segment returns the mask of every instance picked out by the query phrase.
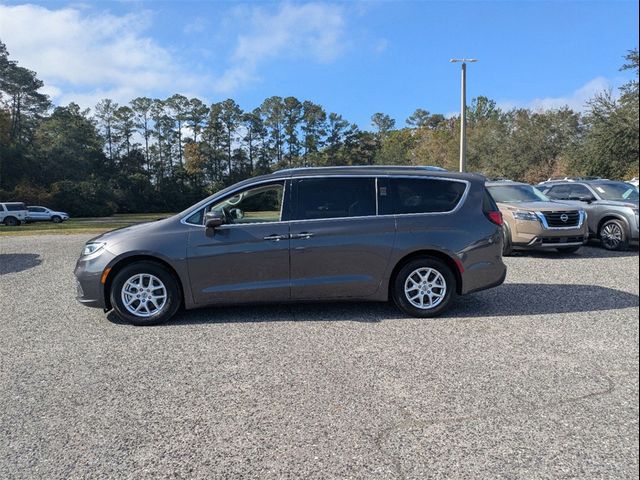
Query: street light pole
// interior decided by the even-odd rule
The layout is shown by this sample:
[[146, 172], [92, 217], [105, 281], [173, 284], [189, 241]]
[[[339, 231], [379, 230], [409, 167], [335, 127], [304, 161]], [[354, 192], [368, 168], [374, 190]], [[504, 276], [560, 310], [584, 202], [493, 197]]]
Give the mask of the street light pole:
[[476, 59], [467, 59], [463, 58], [461, 59], [451, 59], [450, 63], [461, 63], [461, 111], [460, 120], [461, 124], [460, 133], [460, 172], [466, 172], [466, 153], [467, 149], [466, 130], [466, 63], [473, 63], [477, 61]]

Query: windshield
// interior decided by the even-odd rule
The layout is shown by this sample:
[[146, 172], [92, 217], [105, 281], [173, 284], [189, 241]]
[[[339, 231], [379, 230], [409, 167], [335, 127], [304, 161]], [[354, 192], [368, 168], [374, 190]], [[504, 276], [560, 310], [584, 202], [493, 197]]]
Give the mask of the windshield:
[[530, 185], [505, 185], [501, 186], [489, 186], [488, 188], [495, 201], [501, 203], [541, 202], [549, 200], [543, 193], [536, 188]]
[[593, 184], [592, 186], [601, 198], [605, 200], [620, 201], [633, 201], [637, 202], [639, 198], [638, 191], [634, 186], [623, 182], [607, 182], [605, 183], [601, 183]]

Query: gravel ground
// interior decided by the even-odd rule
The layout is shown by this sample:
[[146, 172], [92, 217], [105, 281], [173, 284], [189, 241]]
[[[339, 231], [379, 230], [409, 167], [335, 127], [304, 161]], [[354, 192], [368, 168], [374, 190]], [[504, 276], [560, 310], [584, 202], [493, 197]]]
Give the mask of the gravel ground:
[[99, 310], [84, 308], [74, 300], [73, 265], [87, 235], [0, 238], [0, 478], [338, 478], [638, 478], [638, 251], [612, 254], [591, 246], [574, 255], [530, 254], [508, 258], [509, 275], [503, 287], [465, 297], [443, 318], [428, 320], [407, 319], [387, 304], [336, 304], [224, 308], [184, 312], [172, 324], [144, 329], [122, 324]]

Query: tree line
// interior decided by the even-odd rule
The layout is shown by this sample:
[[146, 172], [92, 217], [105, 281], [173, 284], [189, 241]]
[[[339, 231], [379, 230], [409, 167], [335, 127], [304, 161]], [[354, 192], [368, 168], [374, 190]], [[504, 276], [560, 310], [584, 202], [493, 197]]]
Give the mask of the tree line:
[[[165, 99], [135, 98], [125, 105], [103, 98], [92, 111], [73, 104], [53, 107], [48, 97], [39, 91], [43, 86], [36, 73], [11, 60], [4, 44], [0, 41], [0, 200], [17, 200], [64, 209], [75, 215], [107, 215], [117, 212], [178, 211], [218, 189], [245, 178], [283, 168], [308, 166], [393, 164], [408, 165], [433, 165], [456, 170], [459, 152], [459, 117], [450, 118], [419, 108], [400, 126], [388, 114], [376, 113], [371, 116], [371, 130], [363, 130], [337, 113], [329, 112], [313, 101], [277, 96], [269, 97], [253, 110], [244, 111], [232, 98], [209, 105], [200, 100], [177, 94]], [[635, 71], [635, 79], [624, 85], [618, 95], [602, 91], [590, 100], [585, 114], [567, 108], [539, 111], [522, 108], [503, 110], [487, 97], [474, 98], [468, 110], [468, 169], [485, 175], [534, 182], [556, 175], [598, 175], [616, 179], [638, 176], [638, 48], [627, 53], [621, 69]]]

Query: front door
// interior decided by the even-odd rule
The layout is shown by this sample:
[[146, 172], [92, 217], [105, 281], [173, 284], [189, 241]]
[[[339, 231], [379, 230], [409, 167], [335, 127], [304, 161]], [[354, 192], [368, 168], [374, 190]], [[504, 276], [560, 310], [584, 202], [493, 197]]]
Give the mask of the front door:
[[282, 221], [282, 209], [285, 196], [285, 181], [278, 181], [253, 187], [232, 194], [205, 209], [223, 212], [227, 222], [214, 230], [205, 228], [201, 225], [193, 226], [189, 236], [188, 259], [190, 281], [195, 304], [233, 303], [243, 303], [267, 301], [287, 301], [290, 297], [289, 274], [289, 224]]
[[361, 298], [373, 295], [377, 292], [387, 267], [395, 235], [395, 219], [391, 216], [377, 216], [376, 185], [375, 177], [325, 177], [321, 178], [303, 178], [294, 180], [292, 219], [290, 228], [291, 242], [291, 299]]

